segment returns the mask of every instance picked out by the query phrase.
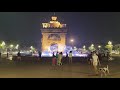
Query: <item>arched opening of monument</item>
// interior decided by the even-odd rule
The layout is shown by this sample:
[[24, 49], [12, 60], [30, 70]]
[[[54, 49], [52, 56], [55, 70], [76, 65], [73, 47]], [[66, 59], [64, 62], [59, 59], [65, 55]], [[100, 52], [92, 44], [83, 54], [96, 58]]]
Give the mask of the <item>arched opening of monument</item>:
[[52, 43], [50, 46], [50, 51], [53, 52], [57, 52], [58, 50], [58, 44], [56, 43]]

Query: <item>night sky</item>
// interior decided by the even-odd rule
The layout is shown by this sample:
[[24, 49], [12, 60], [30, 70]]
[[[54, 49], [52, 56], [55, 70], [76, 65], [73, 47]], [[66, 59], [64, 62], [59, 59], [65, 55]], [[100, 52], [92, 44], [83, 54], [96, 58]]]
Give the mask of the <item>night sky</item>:
[[[72, 38], [76, 39], [75, 40], [75, 45], [78, 46], [89, 43], [104, 43], [110, 40], [114, 43], [119, 43], [120, 33], [120, 12], [55, 12], [58, 17], [58, 19], [59, 21], [67, 24], [69, 30], [68, 31], [67, 40], [67, 44], [70, 44], [69, 41]], [[46, 21], [47, 23], [51, 18], [51, 16], [55, 13], [53, 12], [0, 12], [0, 40], [4, 40], [7, 41], [12, 40], [14, 41], [25, 42], [29, 44], [35, 44], [39, 45], [40, 43], [41, 37], [41, 33], [40, 29], [41, 27], [41, 23]]]

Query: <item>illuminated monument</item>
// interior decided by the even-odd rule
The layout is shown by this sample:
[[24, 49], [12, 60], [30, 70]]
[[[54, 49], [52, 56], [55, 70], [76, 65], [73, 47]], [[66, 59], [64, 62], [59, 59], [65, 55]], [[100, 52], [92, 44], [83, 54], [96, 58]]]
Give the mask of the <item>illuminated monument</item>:
[[42, 37], [41, 41], [42, 45], [42, 52], [46, 51], [53, 52], [60, 51], [58, 52], [64, 51], [64, 49], [66, 45], [66, 37], [67, 31], [66, 24], [63, 24], [58, 21], [57, 22], [57, 17], [56, 16], [52, 16], [51, 19], [51, 21], [44, 23], [42, 23], [41, 34], [42, 32]]

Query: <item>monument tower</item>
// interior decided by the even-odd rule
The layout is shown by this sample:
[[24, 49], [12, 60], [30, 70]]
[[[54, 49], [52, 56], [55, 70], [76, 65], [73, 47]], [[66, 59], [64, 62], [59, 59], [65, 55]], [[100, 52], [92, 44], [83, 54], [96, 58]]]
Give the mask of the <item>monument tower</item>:
[[66, 46], [66, 37], [67, 31], [66, 24], [63, 24], [57, 20], [57, 16], [53, 15], [55, 16], [52, 16], [50, 21], [48, 22], [42, 23], [41, 34], [42, 32], [42, 38], [41, 41], [42, 45], [41, 49], [42, 47], [42, 52], [45, 51], [53, 51], [51, 52], [59, 51], [59, 52], [63, 51], [65, 46]]

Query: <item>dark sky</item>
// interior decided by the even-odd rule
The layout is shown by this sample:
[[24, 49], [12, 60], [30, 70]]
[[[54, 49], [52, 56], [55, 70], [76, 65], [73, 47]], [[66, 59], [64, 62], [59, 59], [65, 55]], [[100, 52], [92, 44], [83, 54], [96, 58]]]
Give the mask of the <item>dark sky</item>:
[[[99, 43], [99, 42], [103, 43], [108, 41], [109, 40], [113, 41], [113, 43], [119, 43], [120, 33], [120, 12], [56, 12], [57, 17], [58, 15], [58, 20], [63, 22], [67, 24], [68, 26], [68, 40], [67, 38], [68, 42], [70, 38], [74, 38], [76, 42], [74, 43], [80, 45], [86, 43]], [[41, 34], [40, 30], [41, 26], [40, 26], [42, 22], [47, 21], [49, 21], [51, 16], [53, 15], [53, 12], [0, 12], [0, 40], [11, 40], [15, 41], [26, 42], [30, 44], [36, 42], [34, 43], [39, 43], [41, 39]]]

